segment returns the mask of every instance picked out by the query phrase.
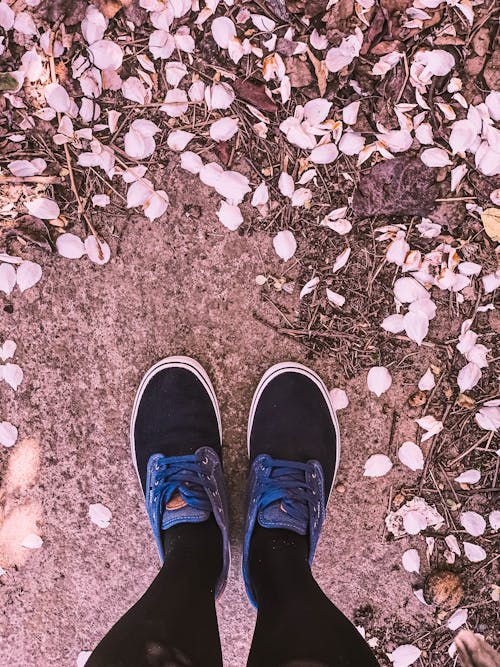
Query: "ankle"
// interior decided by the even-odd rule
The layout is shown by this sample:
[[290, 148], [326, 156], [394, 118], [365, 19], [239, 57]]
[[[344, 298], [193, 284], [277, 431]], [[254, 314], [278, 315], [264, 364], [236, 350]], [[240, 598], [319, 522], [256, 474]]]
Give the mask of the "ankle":
[[212, 514], [206, 521], [198, 523], [180, 523], [163, 532], [162, 536], [165, 555], [164, 568], [172, 569], [182, 577], [184, 573], [195, 582], [206, 581], [215, 582], [219, 578], [223, 564], [222, 535]]
[[283, 529], [269, 529], [256, 525], [253, 532], [250, 548], [249, 561], [249, 572], [252, 584], [258, 598], [270, 596], [274, 597], [279, 596], [285, 598], [291, 593], [296, 594], [298, 588], [309, 588], [312, 577], [308, 560], [308, 537]]

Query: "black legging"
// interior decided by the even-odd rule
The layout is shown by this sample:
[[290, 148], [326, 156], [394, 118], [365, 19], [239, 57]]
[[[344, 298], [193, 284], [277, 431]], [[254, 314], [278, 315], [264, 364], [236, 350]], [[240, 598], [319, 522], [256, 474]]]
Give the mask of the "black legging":
[[[112, 628], [93, 652], [86, 667], [221, 667], [222, 659], [214, 599], [214, 589], [223, 564], [220, 532], [213, 518], [206, 522], [197, 524], [180, 524], [166, 531], [164, 536], [166, 559], [159, 573], [145, 594]], [[356, 629], [322, 592], [312, 575], [307, 559], [307, 538], [285, 530], [264, 529], [256, 525], [252, 539], [250, 555], [250, 575], [258, 605], [258, 615], [247, 667], [378, 667], [378, 663], [367, 644]]]

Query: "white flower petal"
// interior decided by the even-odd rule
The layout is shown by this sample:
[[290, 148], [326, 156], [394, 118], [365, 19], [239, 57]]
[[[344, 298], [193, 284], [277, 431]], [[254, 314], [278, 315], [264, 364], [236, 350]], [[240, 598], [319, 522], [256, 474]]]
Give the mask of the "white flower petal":
[[18, 435], [18, 429], [12, 424], [8, 422], [4, 421], [0, 423], [0, 445], [7, 447], [12, 447], [16, 443]]
[[209, 111], [216, 110], [224, 110], [229, 108], [235, 98], [235, 93], [229, 84], [225, 83], [217, 83], [205, 89], [205, 99]]
[[427, 528], [428, 524], [425, 514], [423, 512], [416, 510], [410, 510], [404, 515], [403, 520], [403, 526], [406, 532], [410, 535], [416, 535]]
[[71, 233], [64, 233], [57, 238], [56, 243], [56, 249], [61, 256], [71, 259], [77, 259], [83, 256], [86, 252], [85, 245], [79, 237]]
[[239, 172], [229, 170], [221, 173], [214, 186], [216, 190], [219, 194], [227, 199], [228, 203], [236, 205], [240, 204], [243, 200], [246, 194], [251, 190], [248, 178]]
[[2, 1], [0, 4], [0, 25], [6, 32], [10, 30], [14, 27], [15, 17], [15, 13], [6, 2]]
[[211, 124], [210, 129], [210, 136], [215, 142], [228, 141], [238, 132], [238, 119], [226, 117], [218, 120]]
[[326, 55], [325, 62], [327, 69], [331, 72], [338, 72], [351, 63], [359, 54], [363, 40], [363, 36], [358, 27], [356, 33], [343, 39], [339, 47], [331, 48]]
[[394, 293], [397, 300], [401, 303], [412, 303], [418, 299], [429, 298], [429, 294], [424, 286], [422, 285], [413, 278], [409, 277], [403, 277], [396, 280], [394, 287]]
[[423, 151], [420, 156], [421, 159], [424, 164], [429, 167], [441, 167], [451, 165], [452, 163], [447, 154], [445, 150], [440, 148], [430, 148]]
[[351, 248], [347, 247], [335, 260], [332, 268], [332, 272], [335, 273], [342, 269], [347, 263], [349, 259], [351, 252]]
[[238, 206], [230, 204], [222, 200], [218, 213], [217, 211], [217, 216], [222, 224], [231, 231], [235, 231], [243, 222], [243, 217], [240, 210]]
[[8, 383], [16, 392], [23, 379], [23, 371], [17, 364], [7, 363], [2, 368], [2, 379]]
[[409, 131], [405, 130], [392, 130], [383, 134], [377, 134], [377, 138], [392, 152], [402, 152], [406, 151], [411, 147], [413, 140]]
[[81, 23], [81, 31], [84, 38], [87, 43], [90, 44], [102, 39], [108, 24], [107, 20], [101, 12], [97, 8], [92, 5], [89, 5], [86, 10], [86, 14]]
[[392, 384], [392, 378], [387, 368], [381, 366], [377, 366], [370, 369], [367, 376], [367, 383], [368, 389], [374, 393], [379, 397], [389, 389]]
[[391, 470], [392, 466], [392, 462], [386, 455], [382, 454], [373, 454], [366, 462], [364, 468], [364, 476], [371, 477], [380, 477], [385, 475]]
[[315, 277], [311, 279], [302, 287], [299, 297], [301, 299], [305, 296], [311, 293], [317, 286], [320, 280], [320, 278], [319, 277]]
[[149, 134], [142, 134], [138, 128], [134, 128], [133, 123], [124, 137], [124, 148], [127, 155], [132, 158], [138, 160], [144, 159], [152, 155], [156, 147], [156, 143], [153, 137]]
[[354, 155], [358, 155], [365, 145], [366, 140], [361, 134], [354, 132], [345, 132], [341, 138], [338, 145], [339, 149], [343, 154], [351, 156]]
[[173, 130], [169, 135], [167, 139], [167, 143], [169, 147], [173, 150], [179, 151], [183, 151], [186, 147], [189, 142], [195, 137], [195, 134], [182, 130]]
[[496, 431], [500, 426], [500, 408], [495, 406], [485, 406], [478, 411], [475, 416], [475, 420], [482, 429], [492, 431]]
[[229, 44], [236, 35], [236, 29], [231, 19], [224, 17], [218, 17], [213, 20], [211, 28], [212, 35], [217, 45], [222, 48], [227, 49]]
[[300, 188], [295, 190], [293, 194], [291, 199], [291, 203], [292, 207], [297, 207], [307, 205], [311, 201], [312, 197], [312, 193], [310, 189], [306, 188]]
[[144, 104], [146, 99], [147, 90], [143, 82], [137, 77], [132, 76], [126, 79], [122, 82], [121, 89], [123, 96], [127, 99], [136, 102], [140, 104]]
[[402, 560], [403, 567], [407, 572], [414, 573], [419, 573], [420, 569], [420, 559], [418, 551], [415, 549], [408, 549], [403, 553]]
[[331, 143], [327, 143], [316, 147], [313, 149], [308, 159], [313, 163], [318, 164], [329, 164], [335, 161], [338, 156], [338, 150], [335, 144]]
[[460, 514], [460, 522], [466, 532], [475, 537], [477, 537], [483, 534], [486, 528], [486, 521], [481, 515], [476, 512], [471, 511], [467, 511]]
[[482, 265], [472, 262], [461, 262], [458, 266], [459, 272], [467, 276], [476, 275], [480, 273], [482, 269]]
[[42, 278], [42, 269], [40, 265], [34, 262], [28, 261], [23, 261], [19, 266], [17, 270], [17, 283], [22, 293], [36, 284]]
[[123, 59], [123, 53], [121, 47], [111, 40], [102, 39], [91, 44], [88, 48], [93, 65], [101, 70], [109, 69], [116, 70], [121, 67]]
[[93, 523], [102, 528], [108, 528], [112, 515], [111, 511], [107, 507], [100, 503], [97, 503], [89, 505], [88, 515]]
[[178, 88], [174, 88], [167, 91], [164, 99], [164, 103], [160, 108], [160, 110], [165, 112], [169, 116], [175, 118], [180, 116], [187, 112], [188, 108], [188, 101], [186, 92], [183, 90]]
[[398, 450], [398, 458], [402, 463], [413, 471], [422, 470], [424, 466], [424, 457], [421, 448], [412, 441], [405, 441]]
[[454, 632], [456, 630], [467, 622], [468, 610], [464, 608], [458, 608], [449, 618], [446, 623], [447, 627]]
[[481, 472], [476, 469], [470, 469], [465, 471], [455, 478], [454, 477], [454, 481], [464, 484], [475, 484], [479, 482], [481, 478]]
[[426, 415], [426, 416], [415, 420], [418, 425], [426, 432], [421, 438], [421, 442], [424, 442], [431, 438], [443, 430], [443, 426], [442, 422], [437, 420], [431, 415]]
[[485, 294], [491, 293], [500, 286], [500, 272], [495, 273], [491, 273], [483, 276], [482, 279], [483, 287]]
[[343, 108], [342, 113], [342, 118], [344, 123], [348, 125], [353, 125], [356, 123], [359, 111], [360, 105], [360, 100], [356, 100]]
[[65, 88], [59, 84], [55, 83], [48, 83], [43, 90], [48, 106], [60, 113], [68, 113], [71, 108], [71, 100]]
[[164, 190], [157, 190], [152, 193], [144, 203], [144, 213], [149, 220], [152, 221], [164, 214], [169, 205], [169, 198], [167, 194]]
[[51, 220], [55, 219], [59, 216], [60, 212], [58, 204], [49, 198], [42, 197], [29, 201], [25, 202], [25, 205], [31, 215], [38, 218]]
[[461, 553], [459, 545], [456, 537], [457, 536], [449, 534], [451, 535], [446, 536], [445, 541], [446, 544], [452, 553], [458, 556], [461, 556]]
[[457, 378], [457, 382], [460, 389], [462, 393], [471, 389], [477, 385], [481, 378], [481, 370], [475, 363], [469, 363], [459, 371]]
[[293, 233], [288, 230], [282, 230], [276, 234], [276, 235], [273, 239], [273, 246], [277, 255], [286, 262], [294, 255], [297, 248], [297, 243], [293, 234]]
[[414, 312], [410, 311], [404, 315], [404, 324], [406, 335], [420, 346], [428, 332], [429, 326], [429, 321], [427, 317], [424, 313], [418, 311]]
[[451, 184], [450, 188], [451, 192], [455, 192], [458, 186], [465, 176], [468, 170], [466, 165], [462, 164], [463, 165], [459, 165], [451, 170]]
[[17, 346], [15, 342], [9, 339], [4, 342], [0, 349], [0, 358], [4, 361], [9, 358], [12, 358], [16, 350]]
[[420, 379], [418, 385], [419, 390], [424, 391], [429, 391], [434, 388], [435, 384], [435, 379], [433, 374], [430, 368], [428, 368], [424, 375]]
[[191, 173], [195, 174], [199, 174], [203, 167], [203, 162], [200, 156], [191, 151], [186, 151], [181, 154], [181, 168]]
[[449, 140], [450, 147], [452, 148], [453, 154], [460, 153], [470, 150], [476, 141], [477, 135], [477, 129], [472, 121], [468, 119], [462, 119], [464, 120], [459, 120], [453, 123], [451, 134]]
[[22, 177], [39, 175], [44, 171], [48, 164], [42, 158], [36, 158], [32, 160], [15, 160], [9, 163], [7, 166], [10, 172], [15, 176]]
[[253, 194], [251, 202], [252, 206], [256, 207], [267, 203], [269, 199], [269, 193], [268, 188], [265, 182], [263, 182], [258, 185]]
[[500, 528], [500, 510], [493, 510], [489, 515], [489, 519], [490, 525], [493, 530], [499, 530]]
[[290, 198], [292, 197], [295, 189], [295, 187], [293, 179], [290, 175], [285, 172], [281, 172], [278, 181], [278, 188], [283, 195]]
[[303, 112], [304, 114], [304, 119], [312, 126], [316, 126], [324, 121], [327, 117], [332, 105], [332, 103], [323, 98], [316, 98], [307, 102], [304, 106]]
[[0, 266], [0, 291], [3, 291], [6, 295], [10, 295], [16, 284], [16, 270], [12, 264], [2, 263]]
[[386, 251], [386, 259], [389, 263], [393, 263], [399, 266], [403, 266], [406, 258], [410, 250], [410, 247], [405, 238], [401, 236], [390, 243]]
[[332, 405], [335, 411], [343, 409], [347, 407], [349, 403], [348, 397], [346, 393], [343, 389], [337, 388], [333, 388], [335, 389], [330, 390], [329, 394]]
[[393, 333], [399, 333], [403, 331], [405, 327], [403, 315], [399, 314], [394, 314], [387, 317], [382, 321], [381, 326], [386, 331]]
[[481, 546], [468, 542], [464, 542], [463, 544], [465, 556], [472, 562], [479, 562], [485, 559], [487, 555], [485, 550]]
[[327, 287], [326, 292], [327, 298], [330, 303], [340, 308], [344, 306], [346, 300], [344, 296], [328, 288]]
[[[90, 235], [85, 240], [84, 244], [87, 255], [92, 262], [101, 265], [105, 264], [110, 260], [111, 253], [109, 245], [104, 241], [100, 240], [98, 245], [95, 235]], [[99, 247], [101, 252], [101, 257], [99, 253]]]
[[182, 79], [187, 75], [188, 71], [186, 66], [182, 62], [176, 61], [170, 61], [165, 64], [165, 76], [168, 83], [175, 88], [177, 88]]

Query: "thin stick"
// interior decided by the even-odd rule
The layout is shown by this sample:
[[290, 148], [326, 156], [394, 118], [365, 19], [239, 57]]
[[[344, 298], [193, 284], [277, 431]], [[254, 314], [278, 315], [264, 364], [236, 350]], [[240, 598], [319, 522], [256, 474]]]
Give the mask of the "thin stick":
[[38, 183], [47, 185], [54, 184], [58, 184], [62, 183], [62, 179], [57, 176], [27, 176], [23, 177], [9, 176], [0, 176], [0, 184], [11, 184]]

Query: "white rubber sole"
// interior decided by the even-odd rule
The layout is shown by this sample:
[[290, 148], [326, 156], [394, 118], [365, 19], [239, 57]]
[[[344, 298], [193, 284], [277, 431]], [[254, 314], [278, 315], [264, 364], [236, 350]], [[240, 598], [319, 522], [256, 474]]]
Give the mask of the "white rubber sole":
[[331, 487], [326, 505], [331, 497], [340, 461], [341, 448], [339, 423], [327, 388], [319, 376], [312, 370], [301, 364], [293, 362], [281, 362], [270, 367], [263, 375], [255, 391], [252, 401], [249, 415], [247, 431], [247, 446], [248, 456], [250, 456], [250, 437], [256, 410], [258, 402], [265, 388], [274, 378], [283, 373], [288, 372], [295, 372], [304, 375], [313, 381], [317, 385], [326, 401], [334, 425], [336, 436], [336, 463]]
[[216, 415], [219, 430], [220, 442], [222, 445], [222, 429], [220, 411], [215, 392], [207, 373], [198, 361], [186, 356], [172, 356], [163, 359], [152, 366], [145, 374], [142, 379], [136, 394], [132, 410], [129, 435], [132, 459], [139, 481], [142, 486], [138, 469], [135, 448], [135, 439], [134, 435], [135, 423], [140, 402], [144, 392], [150, 380], [158, 373], [167, 368], [183, 368], [194, 373], [206, 389], [212, 402]]

